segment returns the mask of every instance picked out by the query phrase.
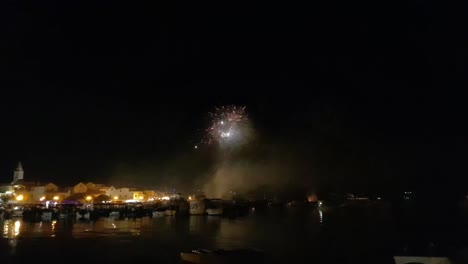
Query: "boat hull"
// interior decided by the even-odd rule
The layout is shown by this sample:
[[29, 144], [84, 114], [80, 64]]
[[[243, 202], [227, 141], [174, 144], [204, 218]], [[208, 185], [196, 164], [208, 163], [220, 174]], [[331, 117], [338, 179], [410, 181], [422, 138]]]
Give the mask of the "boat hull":
[[254, 250], [217, 250], [213, 251], [205, 250], [195, 250], [191, 252], [184, 252], [180, 253], [181, 259], [183, 263], [211, 264], [250, 263], [264, 263], [263, 252]]
[[222, 215], [223, 213], [223, 209], [221, 208], [216, 208], [214, 209], [207, 209], [206, 211], [208, 215], [213, 216]]
[[175, 216], [176, 214], [176, 210], [167, 210], [163, 213], [167, 216]]
[[419, 263], [424, 264], [451, 264], [450, 260], [448, 258], [444, 257], [431, 257], [411, 256], [394, 256], [395, 264]]

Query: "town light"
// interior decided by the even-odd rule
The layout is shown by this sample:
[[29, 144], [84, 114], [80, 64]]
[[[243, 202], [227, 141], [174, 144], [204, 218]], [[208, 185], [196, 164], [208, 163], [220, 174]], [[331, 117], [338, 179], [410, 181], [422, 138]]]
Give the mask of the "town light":
[[54, 195], [53, 200], [57, 200], [55, 201], [59, 200], [59, 196], [55, 196]]
[[45, 196], [43, 196], [38, 200], [43, 201], [45, 200]]
[[118, 196], [114, 196], [113, 198], [114, 200], [118, 200], [120, 198]]
[[87, 196], [86, 199], [87, 201], [91, 201], [92, 199], [92, 197], [91, 196]]
[[24, 198], [24, 196], [22, 195], [18, 195], [16, 198], [17, 201], [22, 201]]

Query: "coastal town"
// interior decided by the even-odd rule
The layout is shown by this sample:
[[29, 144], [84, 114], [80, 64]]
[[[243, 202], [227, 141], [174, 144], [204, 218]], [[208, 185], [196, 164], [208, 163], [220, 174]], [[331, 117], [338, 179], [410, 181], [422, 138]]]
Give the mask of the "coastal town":
[[112, 202], [117, 203], [150, 202], [156, 200], [169, 200], [171, 195], [160, 192], [153, 190], [145, 190], [128, 187], [124, 187], [118, 188], [114, 186], [108, 186], [104, 184], [89, 182], [78, 182], [75, 186], [61, 187], [51, 182], [43, 184], [36, 182], [29, 182], [25, 180], [23, 167], [20, 161], [17, 167], [14, 171], [13, 180], [9, 183], [2, 183], [0, 186], [0, 197], [3, 203], [24, 204], [32, 204], [69, 203]]
[[23, 165], [19, 162], [13, 174], [12, 182], [0, 185], [0, 218], [7, 219], [13, 217], [21, 217], [27, 221], [45, 221], [54, 219], [73, 218], [80, 220], [89, 220], [107, 217], [122, 219], [128, 218], [184, 215], [226, 215], [235, 216], [244, 215], [254, 208], [255, 203], [242, 202], [231, 200], [209, 199], [201, 192], [184, 196], [180, 193], [172, 192], [164, 192], [153, 190], [111, 186], [90, 182], [85, 183], [80, 182], [73, 186], [61, 188], [57, 185], [51, 182], [44, 184], [25, 181]]

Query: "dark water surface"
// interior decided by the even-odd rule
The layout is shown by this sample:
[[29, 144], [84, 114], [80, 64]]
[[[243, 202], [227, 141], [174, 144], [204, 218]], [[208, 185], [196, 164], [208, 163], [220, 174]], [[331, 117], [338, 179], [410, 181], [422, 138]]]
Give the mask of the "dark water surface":
[[[265, 251], [268, 263], [393, 263], [392, 256], [409, 239], [417, 235], [418, 228], [410, 227], [406, 229], [386, 208], [319, 209], [307, 208], [289, 208], [270, 208], [262, 211], [253, 209], [248, 216], [232, 219], [221, 217], [198, 216], [146, 218], [131, 220], [117, 220], [102, 218], [95, 222], [70, 221], [60, 220], [51, 222], [29, 223], [20, 219], [2, 220], [0, 224], [3, 230], [0, 246], [3, 263], [26, 263], [33, 256], [50, 256], [47, 263], [62, 263], [67, 260], [79, 260], [95, 262], [116, 263], [144, 262], [153, 263], [179, 263], [179, 252], [198, 248], [257, 248]], [[435, 234], [445, 227], [422, 232], [426, 234]], [[448, 238], [452, 236], [448, 228], [445, 234]], [[434, 238], [438, 244], [443, 238]], [[463, 232], [458, 233], [463, 237]]]

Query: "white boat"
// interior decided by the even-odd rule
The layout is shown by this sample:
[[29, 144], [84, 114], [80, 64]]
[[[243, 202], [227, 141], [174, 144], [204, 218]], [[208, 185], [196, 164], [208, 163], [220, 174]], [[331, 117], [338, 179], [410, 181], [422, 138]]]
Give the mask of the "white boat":
[[451, 264], [450, 260], [446, 257], [434, 257], [414, 256], [394, 256], [395, 264], [416, 264], [414, 263], [421, 264]]
[[12, 211], [11, 212], [11, 217], [22, 217], [23, 215], [23, 208], [19, 207], [14, 207]]
[[164, 214], [167, 216], [175, 216], [176, 214], [176, 210], [172, 209], [166, 209], [168, 210], [164, 211]]
[[210, 199], [212, 200], [208, 200], [206, 208], [207, 208], [206, 211], [207, 214], [212, 216], [221, 215], [223, 214], [222, 200], [218, 199]]
[[207, 214], [211, 216], [218, 216], [223, 214], [223, 208], [210, 208], [206, 210]]
[[48, 222], [52, 221], [52, 212], [43, 212], [41, 215], [41, 220], [44, 221]]
[[206, 210], [205, 202], [202, 200], [193, 200], [195, 201], [190, 201], [190, 206], [189, 213], [192, 215], [200, 215], [205, 214]]
[[114, 211], [110, 213], [109, 216], [111, 218], [118, 219], [120, 217], [120, 213], [118, 211]]
[[192, 252], [184, 252], [180, 253], [181, 259], [184, 262], [188, 263], [207, 264], [230, 263], [263, 263], [263, 252], [256, 250], [245, 249], [237, 250], [214, 250], [214, 251], [202, 249], [192, 250]]
[[81, 214], [78, 212], [76, 212], [76, 219], [79, 220], [83, 219], [84, 220], [89, 220], [90, 218], [90, 212], [88, 212]]
[[153, 211], [152, 213], [152, 217], [154, 218], [163, 216], [165, 215], [165, 211]]

